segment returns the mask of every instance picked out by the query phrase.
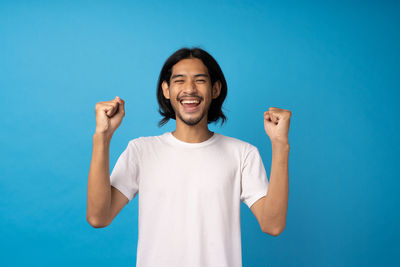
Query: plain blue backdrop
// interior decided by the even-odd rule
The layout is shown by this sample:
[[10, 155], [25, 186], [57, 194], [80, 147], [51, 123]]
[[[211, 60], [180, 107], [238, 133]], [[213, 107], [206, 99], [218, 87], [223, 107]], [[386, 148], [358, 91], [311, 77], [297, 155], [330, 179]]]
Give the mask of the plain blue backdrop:
[[86, 222], [86, 200], [87, 180], [92, 150], [92, 138], [95, 128], [95, 103], [119, 96], [126, 101], [126, 116], [112, 139], [110, 154], [110, 171], [129, 140], [142, 136], [158, 135], [174, 129], [176, 122], [172, 120], [160, 129], [156, 124], [161, 118], [157, 111], [156, 82], [163, 63], [170, 54], [184, 46], [198, 46], [210, 52], [221, 65], [228, 83], [228, 95], [223, 109], [228, 118], [226, 125], [210, 124], [211, 130], [249, 142], [259, 148], [269, 178], [271, 163], [271, 145], [263, 125], [263, 112], [272, 106], [291, 110], [289, 173], [289, 202], [286, 230], [276, 238], [263, 233], [251, 211], [241, 203], [243, 266], [399, 266], [400, 245], [398, 188], [399, 120], [400, 4], [395, 1], [192, 1], [188, 3], [178, 1], [0, 1], [0, 99], [1, 103], [0, 160], [0, 246], [2, 266], [134, 266], [136, 261], [138, 198], [128, 204], [107, 228], [94, 229]]

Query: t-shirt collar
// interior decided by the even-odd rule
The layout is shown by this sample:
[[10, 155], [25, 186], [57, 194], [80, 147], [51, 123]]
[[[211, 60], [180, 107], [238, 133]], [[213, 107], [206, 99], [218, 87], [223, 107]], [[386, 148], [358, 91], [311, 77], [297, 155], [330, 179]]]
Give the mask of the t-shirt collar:
[[171, 143], [182, 147], [193, 148], [203, 147], [208, 145], [212, 143], [217, 139], [218, 133], [213, 132], [213, 135], [208, 139], [202, 142], [198, 143], [190, 143], [182, 141], [175, 137], [172, 133], [173, 132], [166, 132], [164, 135], [167, 140]]

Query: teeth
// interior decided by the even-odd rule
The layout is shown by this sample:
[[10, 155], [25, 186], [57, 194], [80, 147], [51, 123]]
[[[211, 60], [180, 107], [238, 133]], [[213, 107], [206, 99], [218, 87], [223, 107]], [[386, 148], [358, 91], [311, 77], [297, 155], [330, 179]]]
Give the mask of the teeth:
[[183, 99], [182, 104], [187, 103], [197, 103], [198, 105], [199, 101], [195, 100], [184, 100]]

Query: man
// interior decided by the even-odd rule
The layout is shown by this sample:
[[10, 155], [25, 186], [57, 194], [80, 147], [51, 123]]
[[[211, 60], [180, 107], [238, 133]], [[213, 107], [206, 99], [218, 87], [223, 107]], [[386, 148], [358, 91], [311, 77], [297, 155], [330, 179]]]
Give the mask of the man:
[[140, 137], [130, 141], [109, 176], [109, 146], [113, 133], [119, 126], [125, 114], [123, 100], [117, 97], [113, 100], [96, 103], [96, 129], [93, 139], [93, 152], [88, 181], [87, 210], [87, 220], [94, 227], [107, 227], [123, 207], [139, 193], [139, 229], [136, 266], [187, 266], [194, 267], [217, 266], [242, 267], [240, 220], [240, 201], [244, 202], [255, 215], [263, 232], [276, 236], [285, 229], [288, 197], [288, 159], [289, 151], [288, 134], [291, 114], [289, 110], [271, 107], [264, 114], [264, 126], [272, 144], [272, 159], [271, 174], [269, 183], [258, 149], [249, 143], [208, 130], [208, 124], [219, 119], [226, 120], [221, 108], [227, 93], [226, 81], [218, 64], [212, 56], [200, 48], [182, 48], [169, 57], [162, 68], [158, 81], [157, 96], [160, 107], [159, 111], [163, 117], [158, 126], [164, 125], [169, 119], [176, 119], [176, 130], [159, 136]]

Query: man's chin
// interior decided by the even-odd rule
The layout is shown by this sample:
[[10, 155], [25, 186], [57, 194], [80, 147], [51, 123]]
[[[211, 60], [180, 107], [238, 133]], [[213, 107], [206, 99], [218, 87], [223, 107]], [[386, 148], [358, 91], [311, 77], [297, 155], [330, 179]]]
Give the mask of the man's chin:
[[187, 125], [191, 126], [195, 126], [196, 125], [202, 120], [204, 116], [199, 116], [192, 118], [186, 118], [180, 114], [178, 115], [181, 121]]
[[192, 119], [188, 120], [182, 120], [182, 123], [183, 121], [186, 125], [190, 126], [194, 126], [198, 124], [201, 120], [202, 119], [193, 120], [195, 119]]

